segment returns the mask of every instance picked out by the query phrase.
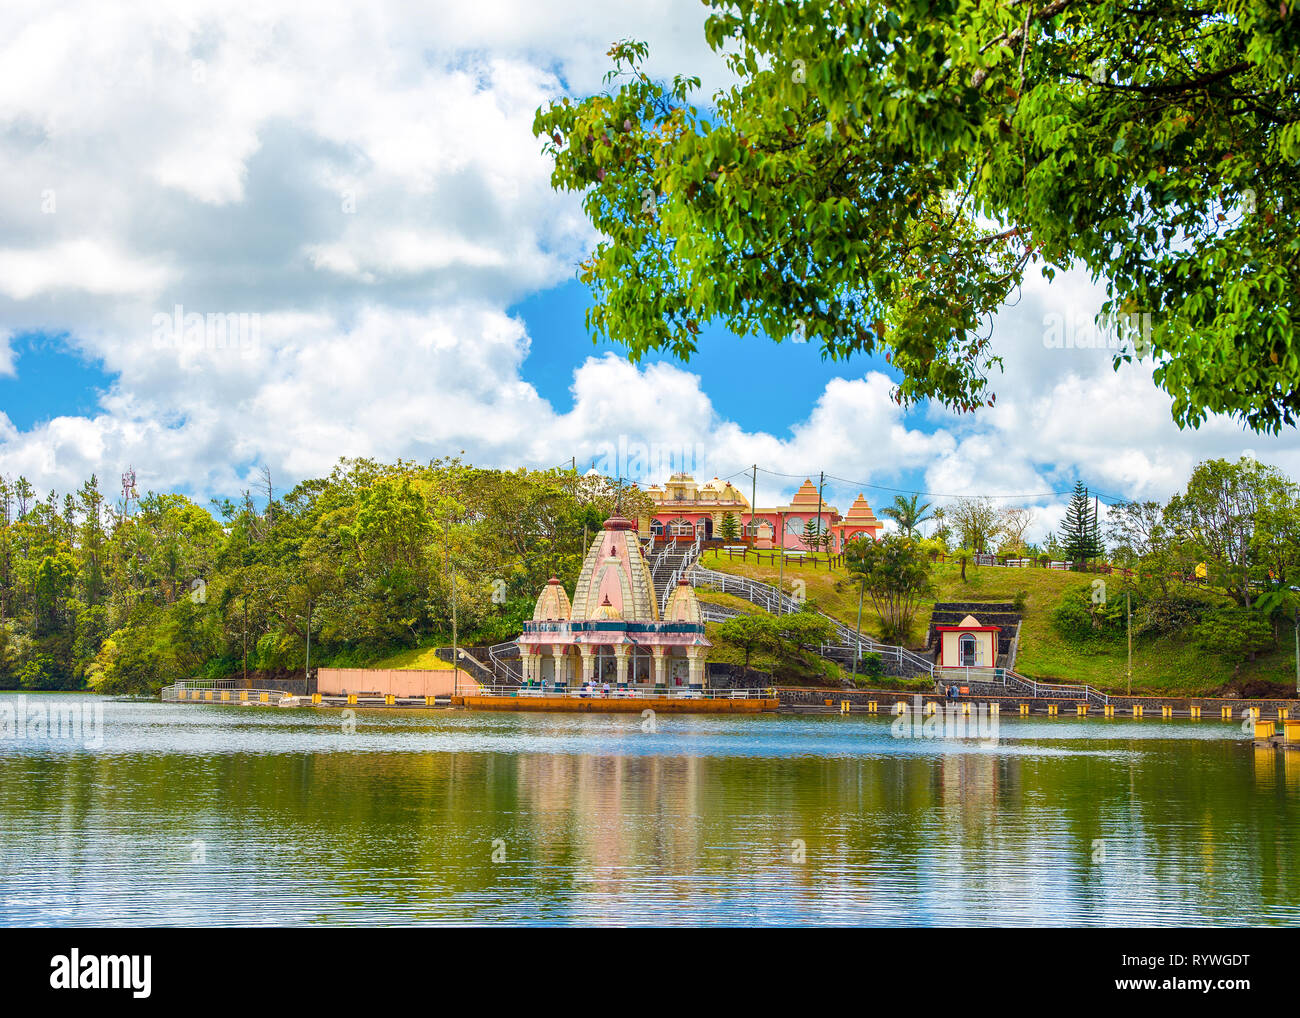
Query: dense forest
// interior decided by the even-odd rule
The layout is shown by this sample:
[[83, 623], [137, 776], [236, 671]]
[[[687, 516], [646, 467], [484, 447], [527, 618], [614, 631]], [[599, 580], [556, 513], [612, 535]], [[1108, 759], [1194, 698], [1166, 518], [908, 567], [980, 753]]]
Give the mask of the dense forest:
[[453, 623], [466, 643], [511, 638], [531, 613], [538, 590], [553, 573], [571, 586], [581, 565], [585, 534], [593, 534], [621, 498], [625, 513], [642, 512], [645, 495], [604, 479], [569, 472], [477, 470], [452, 458], [425, 465], [344, 459], [327, 478], [306, 480], [279, 498], [267, 476], [263, 490], [205, 508], [178, 494], [148, 494], [128, 502], [110, 499], [93, 476], [75, 494], [38, 496], [26, 478], [0, 481], [0, 688], [37, 690], [94, 688], [107, 692], [150, 691], [182, 677], [302, 673], [310, 633], [312, 665], [365, 665], [396, 649], [450, 641]]

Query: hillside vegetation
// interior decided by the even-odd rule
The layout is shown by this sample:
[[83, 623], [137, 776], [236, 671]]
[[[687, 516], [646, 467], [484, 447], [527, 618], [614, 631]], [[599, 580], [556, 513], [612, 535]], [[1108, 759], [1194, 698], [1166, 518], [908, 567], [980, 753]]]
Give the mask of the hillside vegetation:
[[[934, 597], [926, 600], [909, 634], [908, 646], [919, 650], [923, 644], [934, 601], [1023, 601], [1023, 616], [1016, 670], [1032, 678], [1091, 684], [1102, 689], [1121, 692], [1126, 689], [1127, 643], [1124, 638], [1101, 637], [1078, 640], [1068, 638], [1053, 624], [1052, 614], [1067, 593], [1090, 595], [1095, 574], [1038, 568], [1016, 569], [997, 566], [967, 566], [965, 581], [957, 564], [936, 564], [933, 568]], [[1294, 644], [1280, 638], [1277, 647], [1259, 652], [1253, 661], [1232, 661], [1197, 646], [1186, 636], [1143, 637], [1134, 640], [1132, 689], [1136, 693], [1202, 695], [1268, 688], [1282, 696], [1295, 689]], [[784, 571], [785, 591], [795, 593], [801, 589], [814, 606], [853, 627], [857, 621], [858, 587], [856, 579], [845, 570], [787, 562]], [[708, 552], [701, 561], [703, 566], [776, 585], [778, 566]], [[867, 600], [862, 614], [864, 632], [878, 639], [882, 623]]]

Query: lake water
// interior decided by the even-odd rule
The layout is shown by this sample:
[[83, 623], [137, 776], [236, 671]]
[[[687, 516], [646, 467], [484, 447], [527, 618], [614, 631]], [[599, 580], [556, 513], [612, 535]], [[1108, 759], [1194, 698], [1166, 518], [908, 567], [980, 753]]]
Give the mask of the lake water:
[[478, 714], [460, 711], [356, 711], [352, 733], [339, 711], [118, 702], [89, 697], [0, 695], [0, 715], [49, 711], [55, 704], [102, 705], [102, 730], [9, 732], [0, 742], [0, 924], [398, 924], [500, 922], [531, 924], [1295, 924], [1300, 921], [1300, 755], [1255, 751], [1236, 722], [1002, 718], [995, 740], [894, 738], [889, 716], [658, 717], [654, 733], [635, 715]]

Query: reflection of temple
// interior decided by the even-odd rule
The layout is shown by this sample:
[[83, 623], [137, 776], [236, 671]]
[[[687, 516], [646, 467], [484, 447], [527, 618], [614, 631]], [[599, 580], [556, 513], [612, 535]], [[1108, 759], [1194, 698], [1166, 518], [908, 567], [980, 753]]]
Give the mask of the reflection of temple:
[[704, 635], [703, 616], [693, 588], [683, 578], [669, 596], [662, 619], [649, 567], [642, 553], [634, 522], [613, 516], [593, 541], [579, 575], [572, 602], [558, 579], [552, 578], [539, 596], [533, 617], [518, 639], [526, 682], [561, 688], [593, 681], [631, 690], [703, 689], [706, 656], [711, 645]]
[[721, 538], [725, 519], [729, 514], [736, 521], [736, 534], [760, 548], [805, 549], [808, 530], [831, 534], [831, 551], [841, 551], [848, 540], [859, 535], [878, 537], [882, 526], [863, 495], [859, 494], [847, 516], [842, 516], [837, 508], [823, 502], [811, 480], [806, 479], [788, 504], [769, 508], [752, 507], [740, 489], [717, 478], [700, 485], [689, 474], [679, 473], [671, 476], [663, 486], [653, 485], [646, 492], [656, 504], [654, 512], [639, 522], [643, 536], [694, 540], [698, 536], [706, 540]]

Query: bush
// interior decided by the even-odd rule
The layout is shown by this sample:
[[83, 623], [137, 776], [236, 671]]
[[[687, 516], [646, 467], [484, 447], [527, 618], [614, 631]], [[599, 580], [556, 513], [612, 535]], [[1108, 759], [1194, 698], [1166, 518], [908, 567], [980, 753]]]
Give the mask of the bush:
[[882, 655], [876, 652], [869, 652], [860, 658], [858, 664], [858, 674], [867, 680], [871, 680], [881, 678], [885, 675]]
[[1205, 595], [1189, 590], [1183, 590], [1152, 596], [1134, 604], [1133, 629], [1135, 635], [1169, 636], [1185, 632], [1198, 625], [1211, 606]]
[[1094, 601], [1094, 588], [1082, 587], [1069, 590], [1063, 594], [1058, 605], [1051, 613], [1051, 623], [1058, 633], [1067, 639], [1076, 642], [1098, 637], [1112, 639], [1120, 636], [1125, 632], [1126, 618], [1125, 602], [1122, 597], [1106, 597], [1104, 601]]
[[1194, 637], [1198, 646], [1233, 661], [1253, 660], [1258, 652], [1270, 648], [1274, 643], [1272, 628], [1264, 614], [1249, 609], [1237, 608], [1222, 608], [1207, 612], [1202, 621], [1194, 628]]

